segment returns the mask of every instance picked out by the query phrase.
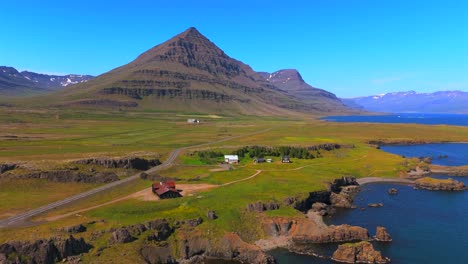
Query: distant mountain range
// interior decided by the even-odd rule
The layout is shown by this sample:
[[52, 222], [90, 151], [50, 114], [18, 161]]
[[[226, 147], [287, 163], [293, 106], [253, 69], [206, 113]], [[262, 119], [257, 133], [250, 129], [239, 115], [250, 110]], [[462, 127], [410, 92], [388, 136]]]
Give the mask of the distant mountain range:
[[49, 100], [53, 102], [60, 102], [62, 106], [87, 107], [126, 107], [170, 111], [182, 111], [196, 113], [211, 113], [257, 115], [287, 115], [293, 113], [333, 113], [349, 111], [335, 95], [306, 84], [296, 70], [285, 70], [274, 73], [272, 77], [267, 77], [265, 72], [260, 74], [254, 71], [247, 65], [227, 55], [195, 28], [189, 29], [165, 42], [150, 49], [139, 56], [133, 61], [99, 76], [94, 79], [65, 88], [52, 95], [56, 100]]
[[332, 106], [336, 109], [343, 108], [343, 104], [333, 93], [320, 89], [314, 87], [306, 83], [298, 71], [294, 69], [283, 69], [285, 70], [280, 70], [273, 73], [259, 72], [259, 73], [266, 81], [296, 97], [303, 101], [320, 109], [327, 109]]
[[88, 75], [81, 75], [71, 74], [62, 76], [56, 75], [50, 75], [37, 73], [26, 71], [19, 72], [14, 67], [0, 66], [0, 95], [12, 96], [25, 95], [31, 95], [49, 92], [74, 84], [85, 82], [95, 77]]
[[468, 92], [458, 91], [442, 91], [431, 93], [418, 93], [414, 91], [410, 91], [406, 92], [396, 92], [364, 97], [360, 97], [341, 100], [349, 107], [356, 109], [378, 112], [405, 113], [409, 112], [430, 113], [468, 113]]

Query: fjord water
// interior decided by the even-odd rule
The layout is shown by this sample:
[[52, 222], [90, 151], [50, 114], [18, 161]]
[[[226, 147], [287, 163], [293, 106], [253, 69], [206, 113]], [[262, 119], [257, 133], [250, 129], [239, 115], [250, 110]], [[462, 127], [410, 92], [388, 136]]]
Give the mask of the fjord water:
[[337, 122], [359, 122], [382, 123], [397, 123], [414, 124], [437, 125], [447, 125], [464, 126], [468, 126], [468, 114], [435, 114], [413, 113], [403, 113], [399, 114], [384, 115], [372, 116], [330, 116], [322, 118], [323, 120]]
[[393, 145], [381, 146], [381, 149], [387, 152], [400, 155], [407, 157], [432, 157], [432, 163], [434, 164], [446, 166], [461, 166], [467, 164], [468, 156], [468, 143], [437, 143], [435, 144], [431, 144], [405, 145]]
[[[375, 248], [382, 252], [383, 256], [390, 257], [394, 264], [410, 263], [415, 264], [464, 264], [468, 263], [468, 229], [467, 225], [468, 217], [468, 191], [446, 192], [415, 190], [411, 186], [385, 183], [372, 183], [374, 184], [363, 185], [361, 190], [354, 199], [358, 209], [340, 209], [333, 217], [323, 219], [329, 224], [337, 225], [342, 224], [358, 225], [367, 228], [371, 235], [375, 234], [376, 226], [385, 226], [393, 238], [393, 242], [387, 243], [373, 242]], [[448, 143], [444, 144], [430, 144], [403, 146], [383, 146], [381, 150], [408, 157], [432, 156], [434, 164], [453, 166], [468, 165], [468, 144], [460, 143]], [[322, 259], [310, 256], [291, 253], [283, 249], [279, 249], [269, 252], [281, 263], [316, 263], [320, 264], [333, 263], [330, 259]], [[331, 256], [337, 245], [312, 246], [312, 249], [319, 254]], [[366, 206], [370, 203], [383, 203], [384, 207], [372, 208]], [[398, 188], [398, 195], [391, 195], [387, 194], [389, 188]], [[451, 177], [463, 182], [468, 186], [468, 177]], [[449, 178], [445, 175], [431, 175], [430, 177]]]

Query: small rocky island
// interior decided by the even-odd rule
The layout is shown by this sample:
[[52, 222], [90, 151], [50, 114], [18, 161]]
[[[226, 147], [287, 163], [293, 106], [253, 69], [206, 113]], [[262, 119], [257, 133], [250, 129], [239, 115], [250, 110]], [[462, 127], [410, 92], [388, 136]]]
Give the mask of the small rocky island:
[[446, 179], [438, 179], [429, 177], [426, 177], [415, 180], [415, 187], [418, 188], [429, 190], [438, 191], [461, 191], [466, 189], [466, 187], [464, 183], [450, 178]]
[[349, 243], [343, 244], [338, 246], [338, 249], [333, 253], [332, 260], [342, 263], [389, 263], [391, 259], [382, 257], [380, 251], [376, 251], [373, 247], [371, 243], [366, 241], [355, 243]]

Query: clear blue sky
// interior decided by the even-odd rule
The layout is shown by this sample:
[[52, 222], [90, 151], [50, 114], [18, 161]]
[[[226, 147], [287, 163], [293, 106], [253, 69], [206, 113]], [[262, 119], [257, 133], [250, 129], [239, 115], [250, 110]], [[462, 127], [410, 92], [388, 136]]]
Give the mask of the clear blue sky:
[[0, 8], [0, 65], [12, 66], [18, 69], [49, 73], [73, 73], [98, 75], [130, 61], [146, 50], [193, 26], [215, 43], [229, 55], [250, 65], [254, 70], [272, 72], [280, 69], [296, 68], [311, 85], [331, 91], [341, 97], [347, 97], [377, 94], [393, 91], [415, 90], [419, 92], [429, 92], [439, 90], [459, 90], [468, 91], [468, 0], [425, 1], [407, 0], [376, 0], [360, 1], [352, 0], [226, 1], [166, 1], [135, 0], [129, 1], [64, 1], [2, 1]]

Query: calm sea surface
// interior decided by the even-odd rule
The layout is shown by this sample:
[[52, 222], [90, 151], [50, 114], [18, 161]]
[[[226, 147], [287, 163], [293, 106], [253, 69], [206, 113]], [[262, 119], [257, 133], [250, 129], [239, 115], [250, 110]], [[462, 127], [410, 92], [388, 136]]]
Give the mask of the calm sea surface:
[[377, 116], [329, 116], [321, 119], [325, 120], [337, 122], [360, 122], [383, 123], [410, 123], [432, 125], [449, 125], [464, 126], [468, 126], [468, 115], [464, 114], [434, 114], [412, 113], [404, 113], [400, 114], [396, 114]]
[[[371, 235], [375, 234], [376, 226], [380, 225], [386, 227], [393, 238], [393, 242], [387, 243], [373, 242], [375, 248], [381, 251], [384, 256], [391, 258], [393, 264], [446, 264], [468, 264], [468, 191], [458, 192], [440, 192], [421, 190], [414, 190], [411, 186], [383, 183], [362, 185], [362, 190], [355, 198], [356, 209], [348, 209], [338, 210], [334, 217], [324, 219], [329, 224], [348, 224], [361, 226], [367, 228]], [[448, 144], [431, 144], [404, 146], [383, 146], [382, 150], [409, 157], [432, 156], [434, 164], [454, 166], [463, 165], [468, 165], [468, 144], [458, 143], [450, 143]], [[319, 264], [334, 263], [330, 260], [291, 253], [283, 249], [278, 249], [270, 252], [280, 264], [293, 263], [315, 263]], [[312, 249], [321, 254], [330, 256], [337, 247], [336, 243], [331, 245], [317, 246], [310, 245]], [[367, 203], [383, 203], [384, 207], [376, 208], [368, 208]], [[398, 194], [392, 196], [387, 194], [388, 188], [398, 188]], [[468, 177], [451, 177], [463, 182], [468, 186]], [[467, 119], [457, 125], [468, 125]], [[444, 175], [433, 175], [433, 177], [448, 178]], [[434, 124], [434, 122], [428, 122], [424, 124]]]

